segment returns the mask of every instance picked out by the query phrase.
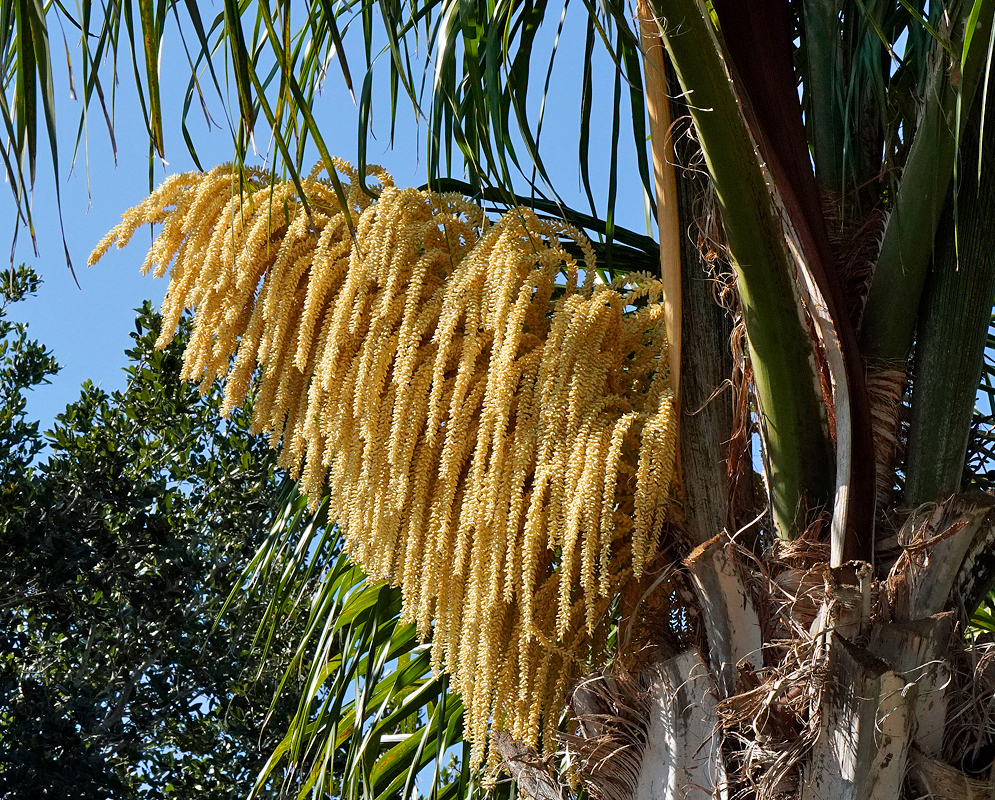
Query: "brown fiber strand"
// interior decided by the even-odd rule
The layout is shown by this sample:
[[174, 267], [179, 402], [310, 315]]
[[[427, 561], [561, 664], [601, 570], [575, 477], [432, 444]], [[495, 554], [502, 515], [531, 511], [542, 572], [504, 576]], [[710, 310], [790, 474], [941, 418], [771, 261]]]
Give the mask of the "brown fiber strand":
[[[551, 747], [567, 687], [604, 652], [607, 610], [623, 586], [653, 561], [673, 488], [675, 437], [660, 284], [648, 276], [630, 275], [608, 286], [598, 280], [592, 246], [579, 231], [520, 207], [493, 221], [464, 197], [398, 188], [383, 170], [369, 170], [382, 183], [377, 201], [368, 196], [351, 167], [338, 160], [349, 214], [318, 168], [301, 184], [313, 211], [309, 218], [296, 188], [255, 170], [241, 174], [229, 167], [171, 178], [99, 243], [91, 264], [112, 244], [124, 245], [143, 222], [163, 223], [143, 268], [170, 275], [160, 347], [167, 343], [184, 309], [193, 308], [196, 329], [184, 356], [184, 375], [205, 383], [227, 379], [224, 411], [231, 412], [255, 385], [253, 429], [282, 444], [281, 463], [298, 477], [314, 505], [327, 490], [331, 519], [342, 527], [350, 553], [370, 576], [402, 586], [402, 617], [432, 642], [432, 665], [449, 671], [464, 701], [475, 766], [485, 758], [488, 734], [499, 727], [529, 745]], [[584, 254], [580, 262], [569, 254], [565, 241]]]
[[877, 490], [879, 499], [879, 507], [890, 497], [894, 488], [894, 465], [901, 455], [901, 441], [900, 432], [902, 412], [902, 399], [907, 380], [905, 370], [892, 365], [875, 364], [868, 367], [866, 375], [867, 392], [870, 405], [871, 422], [875, 453]]

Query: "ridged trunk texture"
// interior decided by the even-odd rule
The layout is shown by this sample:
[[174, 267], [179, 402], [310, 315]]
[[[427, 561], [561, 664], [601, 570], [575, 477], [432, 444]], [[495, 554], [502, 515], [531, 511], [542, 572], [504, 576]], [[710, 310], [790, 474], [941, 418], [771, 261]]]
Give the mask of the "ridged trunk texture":
[[[995, 534], [995, 500], [985, 495], [960, 495], [910, 516], [898, 536], [906, 548], [885, 577], [875, 578], [870, 565], [856, 562], [821, 572], [820, 605], [812, 621], [799, 606], [777, 602], [778, 566], [759, 570], [722, 536], [697, 549], [686, 561], [701, 602], [707, 650], [686, 652], [649, 671], [650, 712], [635, 793], [637, 800], [748, 796], [810, 800], [906, 800], [927, 796], [955, 800], [995, 796], [995, 783], [964, 772], [950, 757], [959, 756], [952, 737], [987, 698], [974, 697], [954, 675], [967, 644], [962, 638], [977, 562], [973, 554], [988, 551]], [[794, 622], [794, 644], [785, 647], [783, 622]], [[749, 598], [759, 596], [766, 612], [761, 624]]]

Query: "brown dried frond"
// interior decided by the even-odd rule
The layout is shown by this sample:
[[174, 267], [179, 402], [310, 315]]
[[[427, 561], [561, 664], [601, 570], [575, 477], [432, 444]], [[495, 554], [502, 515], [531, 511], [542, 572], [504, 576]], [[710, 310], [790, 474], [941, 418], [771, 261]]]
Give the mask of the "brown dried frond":
[[645, 744], [649, 713], [649, 692], [641, 680], [625, 669], [616, 667], [612, 670], [595, 674], [584, 679], [573, 691], [571, 702], [577, 732], [563, 736], [570, 762], [589, 794], [596, 800], [631, 800], [635, 793]]
[[989, 775], [995, 756], [995, 643], [980, 640], [972, 645], [954, 648], [951, 663], [951, 678], [947, 693], [947, 713], [944, 743], [944, 755], [949, 763], [974, 775]]
[[715, 709], [726, 736], [735, 746], [726, 748], [728, 774], [733, 780], [729, 787], [730, 797], [749, 797], [764, 800], [796, 796], [801, 784], [804, 763], [818, 736], [826, 665], [813, 641], [795, 641], [784, 653], [781, 662], [757, 675], [749, 675], [750, 685], [739, 694], [721, 701]]
[[[727, 465], [730, 510], [729, 518], [738, 522], [743, 518], [755, 515], [756, 499], [755, 475], [752, 462], [751, 441], [752, 430], [750, 388], [753, 379], [752, 368], [747, 355], [748, 347], [744, 320], [738, 315], [730, 339], [733, 361], [733, 372], [730, 379], [733, 393], [733, 424], [728, 448]], [[755, 530], [748, 530], [747, 540], [754, 541], [757, 535]]]
[[640, 674], [646, 669], [704, 643], [698, 599], [686, 569], [675, 566], [687, 556], [687, 547], [659, 553], [653, 569], [644, 574], [642, 581], [629, 583], [621, 590], [620, 601], [619, 645], [616, 649], [616, 670], [624, 669], [634, 674]]
[[881, 509], [890, 500], [895, 483], [895, 465], [901, 457], [901, 440], [900, 433], [903, 409], [902, 401], [906, 386], [906, 374], [904, 369], [886, 365], [870, 365], [866, 373], [866, 385], [870, 409], [872, 433], [874, 443], [878, 504]]
[[770, 638], [775, 641], [805, 640], [825, 598], [825, 588], [829, 567], [830, 543], [825, 531], [825, 521], [820, 519], [808, 527], [802, 535], [794, 540], [774, 540], [771, 557], [765, 566], [769, 580], [768, 591], [765, 596], [769, 599], [769, 611], [773, 634]]
[[[457, 195], [400, 189], [381, 170], [371, 170], [383, 184], [378, 200], [371, 200], [351, 166], [335, 162], [344, 177], [348, 213], [317, 169], [302, 184], [312, 215], [293, 186], [227, 167], [170, 180], [100, 242], [91, 264], [113, 243], [123, 246], [141, 222], [165, 222], [146, 265], [162, 275], [172, 266], [162, 346], [184, 307], [194, 308], [195, 333], [185, 354], [184, 375], [206, 382], [227, 377], [225, 411], [239, 407], [256, 375], [255, 430], [282, 444], [280, 460], [317, 504], [327, 485], [333, 522], [342, 526], [349, 552], [371, 576], [402, 587], [402, 617], [432, 641], [432, 663], [449, 671], [466, 707], [465, 735], [474, 745], [472, 762], [481, 764], [489, 730], [502, 729], [528, 746], [549, 745], [568, 686], [606, 646], [607, 610], [621, 587], [654, 561], [674, 482], [676, 434], [666, 356], [660, 283], [646, 276], [629, 275], [610, 287], [597, 282], [592, 246], [577, 229], [518, 208], [491, 222], [478, 206]], [[563, 243], [585, 255], [578, 263]]]
[[860, 210], [853, 199], [846, 199], [823, 187], [821, 201], [831, 246], [835, 260], [847, 311], [854, 326], [858, 326], [870, 279], [880, 248], [880, 240], [887, 216], [882, 208], [876, 207], [866, 211]]
[[760, 557], [745, 548], [739, 548], [740, 558], [750, 565], [748, 586], [764, 631], [763, 669], [739, 668], [739, 693], [720, 701], [715, 710], [730, 746], [725, 747], [730, 797], [773, 799], [796, 796], [801, 783], [803, 765], [818, 735], [821, 695], [826, 673], [825, 652], [812, 637], [810, 630], [824, 596], [829, 550], [823, 529], [826, 520], [816, 519], [796, 541], [774, 541], [771, 551]]

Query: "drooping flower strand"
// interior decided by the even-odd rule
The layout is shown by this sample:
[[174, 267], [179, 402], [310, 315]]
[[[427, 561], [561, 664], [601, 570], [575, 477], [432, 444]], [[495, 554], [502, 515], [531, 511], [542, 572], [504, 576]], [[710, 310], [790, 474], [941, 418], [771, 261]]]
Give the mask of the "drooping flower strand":
[[[294, 187], [255, 172], [240, 177], [229, 167], [171, 178], [106, 236], [91, 255], [91, 265], [114, 243], [123, 246], [142, 222], [163, 223], [144, 267], [169, 276], [162, 346], [185, 308], [194, 308], [195, 330], [184, 356], [184, 376], [206, 382], [226, 379], [225, 412], [242, 403], [254, 379], [258, 382], [253, 427], [282, 446], [281, 459], [316, 504], [327, 486], [333, 520], [343, 528], [350, 554], [371, 577], [401, 585], [404, 615], [432, 645], [433, 665], [448, 670], [463, 698], [475, 765], [484, 759], [488, 732], [499, 727], [529, 745], [550, 744], [568, 687], [606, 640], [606, 611], [625, 581], [638, 578], [656, 556], [658, 534], [673, 492], [675, 439], [659, 283], [644, 276], [630, 276], [609, 287], [596, 280], [594, 253], [585, 236], [565, 223], [541, 219], [528, 209], [516, 209], [491, 222], [478, 206], [459, 196], [399, 188], [379, 169], [380, 196], [373, 202], [350, 167], [337, 161], [354, 230], [330, 184], [315, 170], [302, 184], [313, 212], [309, 219]], [[584, 256], [579, 264], [562, 242], [572, 240]]]

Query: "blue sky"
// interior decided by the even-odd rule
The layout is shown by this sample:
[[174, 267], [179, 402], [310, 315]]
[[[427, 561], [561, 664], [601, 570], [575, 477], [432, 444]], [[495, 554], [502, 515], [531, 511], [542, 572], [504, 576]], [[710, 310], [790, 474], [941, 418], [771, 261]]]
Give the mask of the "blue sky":
[[[145, 298], [160, 303], [167, 285], [137, 273], [151, 235], [140, 232], [124, 251], [112, 250], [93, 270], [85, 268], [88, 253], [125, 210], [141, 201], [148, 192], [148, 139], [138, 105], [131, 66], [122, 67], [117, 91], [115, 129], [118, 148], [116, 165], [100, 108], [91, 109], [85, 138], [73, 158], [80, 104], [71, 99], [63, 62], [57, 61], [55, 72], [65, 234], [79, 283], [78, 289], [65, 264], [55, 200], [55, 185], [47, 155], [47, 142], [39, 142], [39, 172], [33, 204], [40, 256], [34, 257], [26, 230], [20, 232], [14, 262], [29, 262], [45, 280], [37, 297], [17, 305], [11, 316], [29, 322], [31, 335], [51, 348], [63, 369], [50, 385], [36, 389], [29, 400], [29, 414], [47, 426], [66, 404], [77, 398], [80, 383], [89, 378], [109, 391], [124, 387], [125, 348], [129, 347], [135, 309]], [[557, 187], [567, 203], [583, 209], [576, 163], [576, 140], [583, 33], [578, 24], [587, 12], [580, 6], [567, 16], [563, 38], [574, 45], [560, 47], [545, 114], [543, 152]], [[195, 168], [181, 136], [179, 120], [189, 70], [171, 17], [161, 63], [167, 163], [156, 162], [154, 181], [158, 184], [166, 175]], [[388, 145], [389, 125], [386, 87], [381, 85], [379, 113], [375, 106], [374, 131], [379, 138], [369, 144], [369, 159], [388, 168], [400, 185], [419, 185], [426, 179], [414, 114], [403, 107], [392, 150]], [[358, 113], [333, 64], [315, 112], [331, 153], [355, 160]], [[232, 144], [221, 100], [207, 94], [211, 116], [222, 126], [209, 129], [201, 112], [193, 110], [190, 127], [202, 163], [207, 168], [232, 159]], [[597, 99], [605, 125], [592, 131], [592, 152], [608, 151], [613, 65], [602, 51], [595, 69]], [[621, 225], [645, 231], [643, 200], [633, 167], [620, 175], [619, 218]], [[16, 215], [10, 192], [0, 199], [0, 227], [9, 243]], [[256, 132], [261, 158], [268, 155], [265, 129]], [[78, 74], [79, 45], [70, 38], [69, 50]], [[607, 171], [595, 176], [596, 186], [604, 197]], [[54, 52], [61, 48], [57, 26], [51, 22]], [[557, 20], [551, 18], [544, 42], [551, 43]], [[355, 78], [363, 57], [358, 52], [350, 62]], [[623, 130], [621, 142], [631, 142], [631, 134]], [[73, 28], [63, 25], [68, 38]]]

